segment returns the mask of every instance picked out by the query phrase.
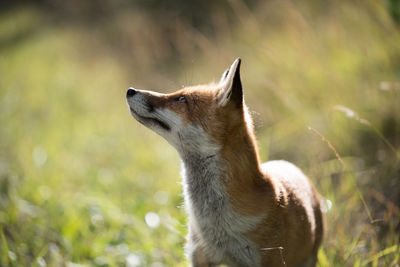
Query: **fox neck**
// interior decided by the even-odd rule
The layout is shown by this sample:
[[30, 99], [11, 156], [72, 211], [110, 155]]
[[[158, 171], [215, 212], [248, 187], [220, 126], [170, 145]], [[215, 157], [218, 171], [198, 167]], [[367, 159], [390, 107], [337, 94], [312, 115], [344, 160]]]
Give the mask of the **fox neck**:
[[198, 216], [208, 216], [208, 210], [223, 212], [221, 211], [232, 205], [228, 202], [233, 198], [229, 196], [231, 189], [234, 191], [241, 188], [253, 188], [254, 185], [261, 180], [261, 175], [258, 152], [255, 143], [255, 139], [246, 127], [241, 127], [229, 134], [221, 146], [211, 141], [204, 132], [203, 134], [197, 134], [195, 140], [201, 140], [201, 143], [194, 143], [186, 150], [187, 144], [178, 150], [183, 163], [182, 170], [183, 172], [185, 200], [188, 206], [196, 206], [192, 207], [199, 212]]
[[[251, 161], [254, 166], [246, 166], [246, 169], [253, 169], [258, 170], [257, 153], [253, 146], [249, 135], [243, 135], [245, 142], [238, 144], [229, 138], [226, 143], [231, 147], [219, 146], [205, 138], [202, 140], [210, 142], [205, 146], [207, 150], [182, 150], [179, 152], [182, 160], [182, 168], [183, 186], [185, 206], [186, 210], [189, 215], [189, 222], [199, 241], [195, 241], [203, 244], [207, 254], [212, 257], [217, 261], [222, 259], [221, 248], [230, 248], [234, 251], [247, 251], [248, 253], [240, 257], [248, 257], [248, 261], [252, 263], [248, 266], [259, 266], [259, 259], [256, 246], [252, 242], [246, 238], [245, 234], [255, 228], [262, 221], [264, 214], [247, 214], [239, 213], [235, 207], [227, 185], [234, 183], [236, 187], [240, 187], [241, 180], [245, 180], [245, 183], [251, 183], [251, 176], [239, 177], [242, 172], [237, 175], [236, 166], [242, 166], [243, 162], [237, 162], [245, 158], [252, 159]], [[229, 155], [241, 155], [240, 157], [230, 156], [226, 156]]]

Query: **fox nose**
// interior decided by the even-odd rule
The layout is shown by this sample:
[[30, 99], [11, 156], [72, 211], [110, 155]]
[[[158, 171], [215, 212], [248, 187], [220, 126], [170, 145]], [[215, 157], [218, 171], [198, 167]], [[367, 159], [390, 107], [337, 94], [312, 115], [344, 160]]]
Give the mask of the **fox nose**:
[[133, 88], [130, 88], [127, 90], [126, 97], [131, 97], [136, 94], [137, 91]]

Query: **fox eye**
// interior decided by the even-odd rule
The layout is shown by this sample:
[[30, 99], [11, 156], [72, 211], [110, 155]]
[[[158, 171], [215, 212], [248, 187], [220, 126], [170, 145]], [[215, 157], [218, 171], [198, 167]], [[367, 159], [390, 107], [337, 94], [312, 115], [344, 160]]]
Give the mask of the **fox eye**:
[[174, 100], [177, 102], [182, 102], [186, 101], [185, 97], [186, 96], [182, 95], [178, 97]]

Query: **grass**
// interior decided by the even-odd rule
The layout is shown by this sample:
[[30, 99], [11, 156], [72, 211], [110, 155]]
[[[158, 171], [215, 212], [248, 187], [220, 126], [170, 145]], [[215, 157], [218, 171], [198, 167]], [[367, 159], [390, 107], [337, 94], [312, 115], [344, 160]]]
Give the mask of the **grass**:
[[303, 4], [286, 1], [270, 1], [257, 4], [257, 8], [249, 9], [242, 1], [229, 1], [230, 14], [219, 11], [209, 14], [215, 34], [210, 35], [179, 19], [165, 26], [176, 30], [166, 36], [149, 14], [133, 10], [120, 10], [117, 16], [99, 25], [89, 25], [56, 20], [37, 7], [23, 6], [3, 12], [0, 16], [0, 175], [0, 266], [53, 266], [77, 264], [95, 266], [187, 266], [183, 252], [186, 230], [179, 175], [179, 159], [175, 151], [163, 140], [134, 121], [127, 110], [124, 97], [127, 86], [166, 91], [217, 79], [236, 56], [243, 58], [242, 74], [246, 98], [255, 118], [260, 151], [263, 160], [284, 158], [297, 164], [309, 175], [320, 192], [332, 206], [326, 215], [327, 229], [323, 246], [319, 253], [319, 266], [398, 266], [400, 259], [400, 188], [399, 180], [400, 136], [400, 64], [400, 31], [379, 1], [338, 2], [327, 7], [315, 1], [307, 1]]

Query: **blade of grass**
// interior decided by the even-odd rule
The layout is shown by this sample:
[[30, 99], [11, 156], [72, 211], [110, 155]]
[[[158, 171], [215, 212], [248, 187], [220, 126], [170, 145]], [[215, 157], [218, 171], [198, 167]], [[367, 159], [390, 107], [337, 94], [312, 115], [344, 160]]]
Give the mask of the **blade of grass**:
[[47, 252], [48, 250], [48, 245], [46, 244], [39, 252], [35, 258], [34, 262], [37, 264], [40, 259], [42, 259]]
[[363, 227], [363, 228], [357, 235], [353, 240], [350, 245], [348, 250], [347, 251], [344, 256], [344, 259], [346, 262], [351, 255], [354, 249], [358, 243], [361, 236], [365, 229], [365, 227]]
[[348, 118], [355, 120], [364, 125], [371, 128], [375, 133], [390, 149], [395, 155], [397, 160], [400, 158], [400, 153], [398, 153], [396, 149], [383, 135], [372, 123], [365, 119], [360, 117], [358, 114], [351, 109], [347, 107], [339, 105], [337, 105], [332, 109], [340, 111], [345, 114]]
[[371, 224], [375, 224], [373, 223], [384, 221], [383, 219], [374, 219], [371, 214], [370, 210], [366, 202], [362, 193], [356, 185], [356, 187], [357, 193], [359, 197], [362, 202], [365, 209], [369, 218]]
[[3, 231], [3, 228], [0, 228], [0, 233], [3, 245], [3, 252], [1, 253], [2, 257], [2, 262], [7, 266], [9, 265], [9, 261], [8, 256], [9, 255], [8, 250], [9, 252], [8, 244]]
[[343, 169], [344, 170], [346, 166], [341, 157], [335, 148], [330, 142], [329, 140], [328, 140], [318, 131], [316, 129], [309, 126], [308, 129], [313, 132], [320, 137], [322, 141], [326, 143], [331, 150], [335, 153], [335, 155], [339, 161], [342, 165]]
[[323, 248], [321, 248], [318, 253], [318, 266], [321, 267], [326, 267], [330, 266], [329, 261], [327, 257]]
[[361, 265], [361, 259], [359, 258], [357, 258], [353, 265], [353, 267], [360, 267]]
[[399, 249], [398, 245], [394, 245], [392, 246], [387, 248], [377, 253], [371, 257], [366, 260], [362, 262], [361, 266], [364, 266], [372, 262], [377, 262], [379, 259], [380, 258], [388, 255], [393, 253], [397, 251], [399, 251]]

